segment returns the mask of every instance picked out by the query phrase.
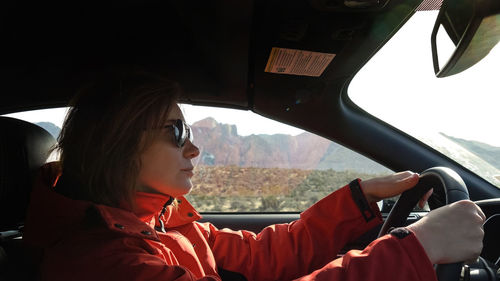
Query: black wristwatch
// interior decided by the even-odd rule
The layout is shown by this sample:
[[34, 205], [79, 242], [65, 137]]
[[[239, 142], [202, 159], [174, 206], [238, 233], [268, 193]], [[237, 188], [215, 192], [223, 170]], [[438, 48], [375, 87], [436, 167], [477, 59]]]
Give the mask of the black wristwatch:
[[349, 183], [349, 185], [351, 192], [353, 200], [360, 210], [365, 220], [368, 222], [375, 218], [376, 216], [365, 197], [361, 189], [360, 184], [360, 179], [355, 179]]
[[392, 228], [389, 230], [389, 234], [390, 234], [398, 238], [398, 239], [402, 239], [411, 234], [411, 231], [404, 227], [399, 227], [397, 228]]

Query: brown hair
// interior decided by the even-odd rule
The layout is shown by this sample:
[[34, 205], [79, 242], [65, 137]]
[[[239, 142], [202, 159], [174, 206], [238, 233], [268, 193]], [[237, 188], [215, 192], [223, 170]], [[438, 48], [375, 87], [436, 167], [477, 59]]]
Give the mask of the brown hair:
[[153, 140], [160, 131], [155, 129], [161, 128], [178, 96], [179, 88], [176, 83], [161, 77], [141, 72], [108, 72], [95, 79], [92, 83], [81, 88], [71, 103], [71, 107], [65, 119], [61, 133], [58, 140], [62, 167], [62, 178], [71, 183], [62, 186], [73, 199], [82, 199], [119, 208], [123, 203], [127, 203], [131, 207], [136, 206], [133, 198], [136, 188], [137, 178], [141, 167], [140, 155]]

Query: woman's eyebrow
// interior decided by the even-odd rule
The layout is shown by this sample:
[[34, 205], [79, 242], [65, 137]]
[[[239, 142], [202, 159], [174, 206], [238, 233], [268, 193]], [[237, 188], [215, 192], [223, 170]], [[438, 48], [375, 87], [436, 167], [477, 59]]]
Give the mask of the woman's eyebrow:
[[166, 125], [171, 125], [171, 124], [176, 122], [178, 119], [167, 119], [165, 122]]
[[174, 123], [178, 120], [180, 120], [184, 122], [187, 122], [182, 118], [176, 118], [172, 119], [168, 119], [164, 122], [174, 122]]
[[178, 120], [183, 120], [181, 121], [185, 122], [184, 120], [180, 118], [175, 118], [177, 119], [168, 119], [164, 122], [164, 126], [175, 125], [175, 124], [177, 121]]

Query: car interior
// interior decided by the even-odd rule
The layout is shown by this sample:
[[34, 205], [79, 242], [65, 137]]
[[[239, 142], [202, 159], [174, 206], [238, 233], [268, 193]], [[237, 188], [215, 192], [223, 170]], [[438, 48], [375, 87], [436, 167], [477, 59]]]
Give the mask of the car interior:
[[[101, 71], [117, 68], [139, 69], [166, 76], [180, 84], [183, 91], [179, 101], [188, 104], [247, 110], [335, 141], [395, 171], [410, 170], [421, 173], [427, 170], [431, 178], [425, 187], [440, 186], [428, 202], [431, 209], [450, 203], [449, 182], [450, 173], [461, 178], [468, 197], [479, 205], [488, 217], [482, 259], [463, 268], [454, 269], [452, 276], [440, 276], [438, 280], [500, 280], [498, 270], [500, 255], [499, 235], [500, 188], [422, 142], [373, 116], [354, 103], [347, 94], [347, 88], [356, 74], [394, 35], [417, 11], [440, 9], [441, 1], [399, 0], [305, 0], [179, 1], [131, 0], [94, 4], [87, 2], [47, 2], [31, 4], [14, 2], [3, 4], [0, 33], [3, 42], [0, 55], [1, 115], [22, 111], [66, 106], [79, 88]], [[36, 268], [27, 257], [22, 241], [23, 220], [32, 183], [56, 139], [36, 125], [9, 117], [0, 117], [0, 280], [35, 280]], [[290, 222], [299, 218], [299, 212], [283, 213], [206, 213], [203, 219], [223, 228], [258, 230], [270, 224]], [[464, 36], [455, 34], [454, 41], [458, 48], [449, 66], [435, 68], [437, 76], [454, 75], [470, 66], [470, 60], [461, 59], [471, 50], [458, 45], [475, 40], [470, 27]], [[481, 19], [496, 14], [496, 32], [487, 43], [489, 49], [493, 48], [500, 38], [499, 6], [491, 5], [489, 9], [478, 9], [470, 25], [481, 32]], [[319, 60], [314, 69], [279, 68], [288, 54], [297, 55], [300, 49]], [[362, 248], [377, 237], [380, 227], [366, 234], [343, 250]], [[416, 201], [402, 214], [401, 225], [417, 221], [423, 215], [410, 212]], [[239, 280], [230, 271], [224, 280]], [[383, 216], [388, 218], [390, 210], [383, 208]], [[458, 24], [450, 20], [442, 26]], [[429, 49], [433, 30], [429, 30]]]

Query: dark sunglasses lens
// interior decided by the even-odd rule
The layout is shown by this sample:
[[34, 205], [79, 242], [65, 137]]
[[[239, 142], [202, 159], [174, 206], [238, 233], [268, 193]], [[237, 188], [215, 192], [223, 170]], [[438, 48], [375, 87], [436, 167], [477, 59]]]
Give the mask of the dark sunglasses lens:
[[174, 134], [175, 142], [178, 147], [180, 147], [184, 144], [182, 142], [183, 128], [183, 124], [182, 120], [178, 119], [177, 119], [173, 127], [174, 127]]
[[193, 136], [192, 131], [190, 126], [180, 119], [177, 119], [173, 127], [174, 127], [174, 134], [175, 142], [178, 147], [182, 147], [185, 145], [186, 139], [188, 139], [193, 142]]
[[180, 147], [184, 146], [186, 139], [188, 136], [189, 132], [186, 131], [187, 125], [182, 120], [178, 119], [175, 124], [175, 138], [177, 146]]
[[180, 137], [181, 131], [178, 126], [177, 121], [176, 123], [173, 127], [174, 131], [174, 140], [176, 144], [176, 145], [180, 147], [179, 142], [180, 144]]

